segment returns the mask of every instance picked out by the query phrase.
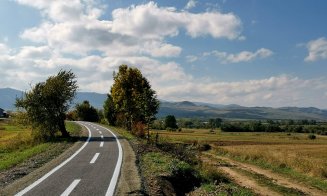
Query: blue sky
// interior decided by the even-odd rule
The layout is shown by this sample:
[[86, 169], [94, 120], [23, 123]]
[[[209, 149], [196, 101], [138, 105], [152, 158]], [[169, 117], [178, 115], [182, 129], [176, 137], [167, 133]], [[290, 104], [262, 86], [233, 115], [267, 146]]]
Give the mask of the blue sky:
[[0, 0], [0, 87], [10, 87], [27, 91], [31, 85], [44, 80], [61, 69], [71, 69], [78, 77], [80, 90], [107, 93], [112, 85], [112, 72], [122, 64], [138, 67], [149, 80], [161, 99], [180, 101], [184, 100], [226, 104], [238, 104], [246, 106], [298, 106], [327, 108], [327, 26], [325, 22], [327, 15], [327, 2], [323, 0], [254, 0], [242, 1], [231, 0], [201, 1], [191, 0], [179, 1], [167, 0], [157, 1], [87, 0], [56, 1], [38, 0]]

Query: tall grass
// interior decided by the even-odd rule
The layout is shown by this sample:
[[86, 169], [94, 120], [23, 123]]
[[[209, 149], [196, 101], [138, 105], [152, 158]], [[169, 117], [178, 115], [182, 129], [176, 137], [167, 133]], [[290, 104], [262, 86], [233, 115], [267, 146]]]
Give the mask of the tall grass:
[[317, 145], [297, 144], [292, 145], [252, 145], [234, 146], [230, 146], [220, 147], [220, 149], [233, 156], [236, 156], [244, 160], [261, 160], [270, 164], [283, 168], [291, 168], [296, 171], [311, 175], [320, 178], [327, 179], [327, 145]]

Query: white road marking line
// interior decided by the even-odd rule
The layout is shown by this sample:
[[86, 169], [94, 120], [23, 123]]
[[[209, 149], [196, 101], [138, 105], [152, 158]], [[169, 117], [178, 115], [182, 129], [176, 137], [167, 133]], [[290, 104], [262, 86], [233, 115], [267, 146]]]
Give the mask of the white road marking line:
[[102, 131], [99, 131], [99, 134], [102, 134]]
[[103, 140], [100, 144], [100, 147], [103, 147], [104, 143]]
[[96, 160], [100, 154], [101, 153], [96, 153], [90, 162], [90, 164], [96, 163], [95, 162]]
[[[82, 151], [86, 146], [89, 142], [91, 137], [91, 133], [90, 129], [86, 126], [85, 126], [87, 129], [89, 133], [88, 139], [87, 140], [82, 147], [77, 150], [74, 154], [59, 165], [53, 169], [49, 172], [44, 175], [44, 176], [40, 178], [36, 181], [21, 191], [16, 194], [15, 196], [21, 196], [23, 195], [32, 189], [36, 186], [38, 185], [62, 167], [70, 161]], [[79, 122], [77, 122], [80, 124], [83, 124]]]
[[77, 179], [73, 181], [70, 185], [61, 195], [62, 196], [67, 196], [71, 193], [81, 180], [82, 179]]
[[99, 130], [97, 127], [96, 130]]
[[106, 196], [113, 196], [115, 191], [116, 186], [118, 181], [119, 176], [122, 163], [122, 153], [123, 153], [121, 145], [117, 137], [113, 132], [106, 128], [102, 126], [101, 127], [109, 131], [115, 138], [117, 142], [118, 148], [118, 158], [113, 175], [110, 182], [109, 186], [106, 193]]
[[102, 134], [101, 136], [102, 140], [104, 137]]

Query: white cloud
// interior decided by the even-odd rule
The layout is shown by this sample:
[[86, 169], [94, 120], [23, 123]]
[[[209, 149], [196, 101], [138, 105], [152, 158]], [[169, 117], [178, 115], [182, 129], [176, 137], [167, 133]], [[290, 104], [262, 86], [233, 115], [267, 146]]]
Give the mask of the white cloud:
[[191, 63], [197, 61], [198, 59], [198, 57], [194, 55], [190, 55], [186, 56], [186, 61]]
[[179, 29], [184, 28], [189, 36], [196, 37], [209, 35], [215, 38], [222, 38], [235, 39], [240, 36], [241, 28], [241, 21], [237, 16], [231, 13], [225, 14], [218, 12], [207, 12], [195, 14], [188, 12], [178, 12], [175, 8], [169, 7], [159, 7], [154, 2], [150, 2], [146, 4], [125, 8], [117, 9], [113, 11], [112, 31], [118, 33], [118, 32], [133, 36], [140, 36], [155, 39], [161, 39], [166, 36], [175, 36], [179, 34]]
[[327, 59], [327, 41], [325, 37], [322, 37], [315, 40], [310, 41], [306, 44], [309, 53], [307, 57], [306, 56], [305, 61], [309, 62], [313, 62], [314, 61]]
[[211, 52], [207, 52], [203, 53], [203, 56], [208, 56], [213, 55], [218, 58], [221, 62], [226, 64], [228, 63], [232, 63], [247, 62], [252, 61], [259, 58], [266, 58], [274, 54], [273, 53], [271, 50], [265, 48], [261, 48], [254, 52], [247, 51], [243, 51], [239, 53], [235, 54], [231, 54], [226, 52], [223, 52], [215, 50]]
[[7, 46], [6, 44], [2, 43], [0, 43], [0, 54], [7, 54], [11, 51], [10, 50]]
[[185, 7], [186, 10], [194, 8], [198, 2], [194, 0], [189, 0]]
[[48, 46], [42, 46], [38, 47], [32, 46], [26, 46], [22, 47], [18, 55], [20, 58], [35, 59], [49, 59], [51, 55], [51, 52]]

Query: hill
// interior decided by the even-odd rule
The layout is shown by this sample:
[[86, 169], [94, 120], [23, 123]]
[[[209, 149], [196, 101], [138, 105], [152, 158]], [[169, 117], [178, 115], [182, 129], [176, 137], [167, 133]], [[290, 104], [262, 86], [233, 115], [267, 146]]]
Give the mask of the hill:
[[[157, 117], [164, 117], [167, 115], [174, 115], [179, 118], [213, 118], [236, 119], [241, 120], [256, 119], [260, 120], [269, 119], [309, 119], [327, 121], [327, 111], [312, 107], [303, 108], [299, 107], [283, 107], [279, 108], [263, 107], [246, 107], [234, 104], [228, 105], [214, 104], [199, 102], [181, 101], [183, 102], [169, 102], [161, 100], [160, 108]], [[21, 97], [24, 93], [21, 91], [9, 88], [2, 88], [0, 91], [0, 108], [7, 110], [15, 110], [14, 104], [16, 97]], [[106, 94], [103, 94], [91, 92], [78, 92], [76, 97], [73, 102], [73, 107], [76, 103], [80, 103], [85, 100], [89, 100], [90, 104], [99, 109], [102, 109], [104, 101], [106, 98]]]
[[246, 107], [233, 104], [231, 105], [220, 105], [201, 103], [197, 103], [197, 104], [189, 102], [185, 103], [186, 102], [161, 102], [158, 117], [163, 117], [170, 114], [174, 115], [179, 118], [221, 118], [225, 119], [246, 120], [257, 119], [255, 120], [273, 119], [277, 120], [281, 119], [309, 119], [323, 121], [327, 121], [327, 110], [322, 110], [317, 108], [311, 107], [306, 108], [294, 107], [284, 107], [280, 108], [262, 107]]

